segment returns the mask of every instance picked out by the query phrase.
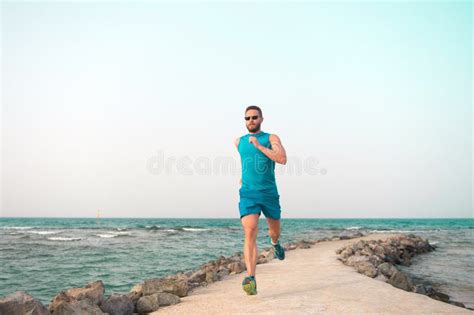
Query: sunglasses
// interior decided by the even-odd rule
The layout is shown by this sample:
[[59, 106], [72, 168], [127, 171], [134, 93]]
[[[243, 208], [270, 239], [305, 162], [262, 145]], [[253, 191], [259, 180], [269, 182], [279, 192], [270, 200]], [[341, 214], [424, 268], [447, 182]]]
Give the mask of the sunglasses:
[[246, 115], [245, 120], [249, 121], [247, 120], [253, 119], [251, 120], [256, 120], [260, 117], [258, 115], [256, 116], [247, 116]]

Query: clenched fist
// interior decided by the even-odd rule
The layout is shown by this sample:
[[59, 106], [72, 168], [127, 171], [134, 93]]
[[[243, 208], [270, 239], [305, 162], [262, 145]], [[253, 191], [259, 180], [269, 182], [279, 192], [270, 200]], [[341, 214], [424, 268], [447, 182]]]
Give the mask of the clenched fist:
[[260, 144], [257, 138], [253, 136], [250, 136], [249, 138], [249, 142], [252, 143], [257, 149], [260, 145]]

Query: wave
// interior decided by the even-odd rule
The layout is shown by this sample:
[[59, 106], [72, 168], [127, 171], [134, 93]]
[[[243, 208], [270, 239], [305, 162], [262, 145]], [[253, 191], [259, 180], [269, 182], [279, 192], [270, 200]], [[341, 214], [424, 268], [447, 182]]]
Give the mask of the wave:
[[64, 231], [55, 231], [47, 230], [45, 231], [25, 231], [28, 233], [42, 235], [46, 235], [57, 234], [62, 232]]
[[379, 230], [375, 229], [377, 230], [371, 230], [368, 232], [373, 233], [423, 233], [437, 231], [441, 231], [440, 229], [430, 230]]
[[167, 227], [156, 225], [149, 225], [145, 227], [147, 230], [158, 231], [173, 232], [186, 231], [193, 232], [208, 231], [212, 229], [208, 228], [198, 227], [189, 226], [171, 227]]
[[111, 238], [116, 237], [119, 235], [111, 234], [96, 234], [96, 236], [103, 238]]
[[131, 236], [131, 233], [129, 232], [124, 231], [121, 231], [117, 232], [112, 232], [105, 234], [94, 234], [97, 236], [103, 238], [112, 238], [122, 236]]
[[47, 238], [48, 240], [55, 241], [75, 241], [82, 240], [82, 238], [74, 237], [76, 238], [72, 237], [51, 237]]
[[349, 230], [357, 230], [362, 228], [358, 226], [357, 226], [351, 226], [344, 229]]
[[208, 231], [212, 229], [207, 228], [182, 228], [182, 230], [187, 231]]
[[1, 229], [14, 229], [21, 230], [32, 229], [35, 227], [25, 226], [2, 226]]

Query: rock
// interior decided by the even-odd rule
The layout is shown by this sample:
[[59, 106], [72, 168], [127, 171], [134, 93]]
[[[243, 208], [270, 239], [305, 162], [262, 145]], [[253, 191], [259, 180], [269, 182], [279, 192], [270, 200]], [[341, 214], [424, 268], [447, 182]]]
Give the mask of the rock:
[[205, 282], [198, 283], [194, 282], [192, 282], [188, 284], [189, 290], [190, 291], [196, 288], [204, 285], [205, 284], [207, 283]]
[[364, 256], [357, 256], [353, 255], [355, 256], [350, 256], [346, 261], [346, 265], [350, 266], [354, 266], [359, 263], [362, 262], [368, 262], [368, 257]]
[[369, 257], [369, 262], [376, 267], [380, 266], [379, 265], [383, 263], [383, 261], [379, 256], [373, 255]]
[[153, 294], [144, 296], [140, 298], [137, 302], [136, 309], [138, 313], [150, 313], [155, 311], [159, 309], [159, 297], [158, 297], [160, 293], [155, 293]]
[[363, 233], [359, 232], [361, 231], [353, 230], [346, 230], [342, 232], [341, 232], [338, 237], [342, 240], [346, 239], [350, 239], [363, 236]]
[[151, 295], [157, 293], [165, 292], [174, 294], [180, 297], [186, 296], [189, 290], [188, 283], [188, 278], [181, 276], [177, 277], [167, 278], [157, 278], [145, 280], [143, 287], [143, 295], [146, 296]]
[[[56, 306], [63, 302], [66, 303], [74, 303], [78, 301], [85, 301], [92, 306], [94, 305], [98, 305], [103, 302], [105, 289], [102, 281], [100, 280], [88, 284], [82, 288], [71, 288], [66, 290], [62, 290], [59, 294], [54, 297], [48, 307], [48, 308], [51, 313], [55, 313]], [[81, 309], [85, 306], [82, 302], [73, 307]], [[67, 307], [63, 305], [62, 307], [65, 311], [69, 311]]]
[[309, 248], [311, 247], [311, 243], [305, 240], [301, 240], [295, 243], [296, 248], [305, 249]]
[[11, 294], [0, 299], [0, 314], [17, 315], [21, 315], [25, 314], [32, 315], [49, 315], [50, 313], [46, 307], [42, 303], [31, 296], [27, 292], [23, 291], [18, 291]]
[[205, 279], [207, 283], [212, 283], [218, 280], [217, 272], [215, 271], [208, 271], [206, 274], [206, 279]]
[[461, 307], [466, 308], [465, 304], [461, 303], [462, 302], [452, 301], [448, 301], [448, 303]]
[[427, 294], [427, 291], [424, 285], [422, 284], [415, 284], [413, 288], [413, 292], [425, 295]]
[[354, 253], [351, 247], [348, 247], [346, 248], [340, 253], [343, 258], [346, 258], [354, 254]]
[[231, 263], [227, 266], [230, 272], [239, 273], [240, 273], [247, 269], [246, 268], [245, 264], [240, 261], [239, 262], [235, 262]]
[[385, 250], [383, 246], [377, 244], [377, 245], [374, 246], [372, 250], [374, 251], [372, 252], [383, 260], [385, 259]]
[[398, 256], [398, 250], [395, 249], [397, 248], [387, 245], [384, 246], [385, 257], [385, 261], [395, 264], [400, 262], [400, 260]]
[[57, 315], [105, 315], [99, 307], [99, 305], [91, 304], [89, 300], [85, 299], [86, 300], [78, 300], [80, 301], [75, 300], [71, 302], [61, 301], [55, 306], [54, 311], [50, 314]]
[[129, 291], [132, 293], [136, 293], [136, 294], [141, 296], [142, 294], [143, 296], [143, 283], [139, 283], [132, 287], [133, 288]]
[[223, 279], [228, 275], [230, 274], [229, 269], [225, 268], [221, 270], [220, 269], [217, 273], [217, 276], [219, 281]]
[[373, 279], [378, 280], [383, 282], [387, 282], [388, 280], [388, 278], [384, 275], [382, 273], [378, 273], [378, 275]]
[[127, 295], [130, 299], [132, 302], [134, 306], [135, 309], [136, 307], [136, 302], [137, 302], [139, 298], [143, 296], [143, 284], [138, 284], [134, 286]]
[[413, 287], [413, 285], [411, 279], [404, 273], [400, 271], [397, 271], [390, 277], [388, 283], [398, 288], [408, 291], [412, 291]]
[[286, 251], [293, 250], [297, 248], [296, 244], [295, 244], [290, 243], [285, 245], [284, 244], [283, 249]]
[[411, 256], [409, 252], [405, 251], [400, 255], [401, 263], [402, 265], [407, 266], [411, 265]]
[[387, 262], [384, 262], [378, 266], [378, 269], [381, 273], [389, 278], [396, 272], [399, 271], [393, 265]]
[[450, 298], [449, 297], [448, 295], [435, 290], [431, 288], [431, 289], [428, 293], [428, 294], [431, 298], [445, 302], [448, 302]]
[[100, 308], [104, 313], [108, 313], [111, 315], [129, 315], [133, 314], [134, 310], [134, 304], [131, 298], [126, 295], [116, 294], [112, 294], [100, 304]]
[[360, 273], [370, 277], [373, 278], [377, 275], [377, 270], [370, 262], [366, 261], [360, 261], [362, 262], [357, 262], [355, 265], [356, 270]]
[[162, 293], [158, 293], [158, 303], [160, 307], [163, 306], [167, 306], [176, 304], [181, 302], [181, 298], [176, 295], [169, 293], [164, 292]]
[[206, 272], [205, 272], [201, 269], [199, 269], [191, 275], [188, 279], [189, 282], [198, 282], [198, 283], [202, 282], [206, 280]]

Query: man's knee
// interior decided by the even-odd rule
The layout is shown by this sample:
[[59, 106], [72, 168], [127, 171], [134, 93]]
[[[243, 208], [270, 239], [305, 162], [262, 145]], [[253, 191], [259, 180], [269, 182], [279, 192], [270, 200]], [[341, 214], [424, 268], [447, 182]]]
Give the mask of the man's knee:
[[252, 238], [250, 239], [256, 238], [256, 237], [258, 233], [258, 226], [252, 226], [248, 227], [245, 227], [244, 232], [246, 238]]

